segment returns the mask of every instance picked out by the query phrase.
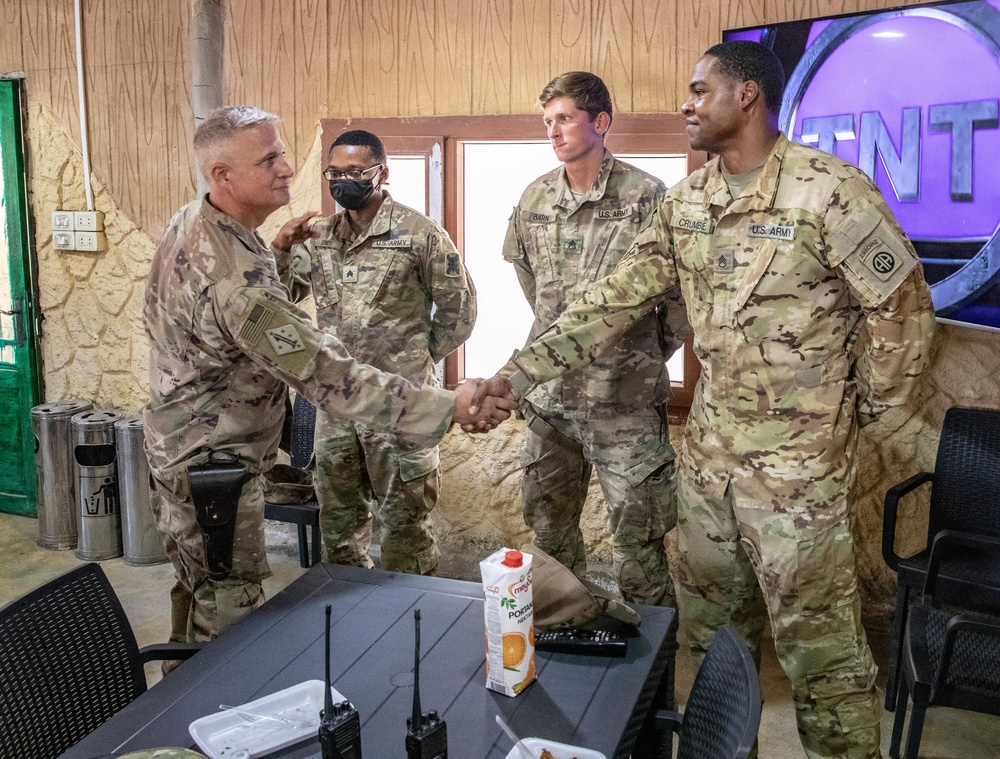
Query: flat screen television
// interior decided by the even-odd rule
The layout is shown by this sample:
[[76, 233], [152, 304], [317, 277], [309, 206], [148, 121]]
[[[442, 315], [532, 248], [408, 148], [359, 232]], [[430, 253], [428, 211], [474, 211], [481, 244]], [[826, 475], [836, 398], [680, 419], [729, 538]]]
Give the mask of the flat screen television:
[[921, 257], [939, 320], [1000, 331], [1000, 16], [1000, 0], [927, 4], [724, 31], [723, 40], [751, 40], [771, 46], [784, 65], [787, 81], [780, 116], [781, 129], [791, 139], [821, 148], [861, 168], [875, 181]]

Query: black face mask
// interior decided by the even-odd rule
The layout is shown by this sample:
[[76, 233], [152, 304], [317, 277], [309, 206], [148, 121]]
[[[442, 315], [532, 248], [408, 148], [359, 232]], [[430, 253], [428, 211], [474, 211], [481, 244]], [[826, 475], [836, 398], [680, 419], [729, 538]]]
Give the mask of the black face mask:
[[329, 180], [329, 191], [334, 200], [342, 207], [348, 210], [359, 211], [364, 207], [374, 191], [374, 179], [362, 180], [345, 179]]

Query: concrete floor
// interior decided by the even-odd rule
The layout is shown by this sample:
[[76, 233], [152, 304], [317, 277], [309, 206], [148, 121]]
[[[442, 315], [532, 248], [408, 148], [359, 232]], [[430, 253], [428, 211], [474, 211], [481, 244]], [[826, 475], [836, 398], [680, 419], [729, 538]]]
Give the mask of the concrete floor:
[[[36, 544], [36, 520], [0, 513], [0, 606], [81, 563], [72, 551], [47, 551]], [[169, 630], [168, 592], [174, 581], [170, 563], [139, 567], [126, 566], [120, 558], [101, 563], [122, 602], [141, 646], [165, 641]], [[1000, 756], [1000, 718], [943, 708], [928, 710], [920, 753], [921, 759], [995, 759]], [[759, 741], [759, 759], [800, 759], [803, 755], [796, 732], [789, 685], [769, 644], [764, 646], [761, 680], [765, 699]], [[270, 597], [301, 575], [294, 527], [270, 522], [267, 531], [268, 554], [274, 576], [265, 582], [265, 593]], [[445, 545], [439, 575], [478, 581], [478, 561], [496, 547], [485, 545], [480, 553], [468, 549], [449, 551]], [[681, 706], [694, 678], [685, 656], [678, 656], [676, 698]], [[887, 631], [871, 628], [868, 635], [880, 666], [887, 660]], [[882, 719], [883, 752], [886, 757], [893, 715], [887, 712]], [[151, 684], [159, 680], [159, 665], [154, 663], [147, 667], [147, 678]], [[606, 568], [594, 567], [594, 579], [607, 585]]]

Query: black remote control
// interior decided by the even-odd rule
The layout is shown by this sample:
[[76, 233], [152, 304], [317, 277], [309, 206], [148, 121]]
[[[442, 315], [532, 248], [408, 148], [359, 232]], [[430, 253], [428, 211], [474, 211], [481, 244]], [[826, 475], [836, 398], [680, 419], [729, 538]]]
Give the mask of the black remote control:
[[625, 656], [627, 649], [627, 638], [621, 633], [605, 630], [584, 630], [576, 628], [568, 628], [542, 631], [535, 630], [535, 648], [540, 651], [608, 656]]

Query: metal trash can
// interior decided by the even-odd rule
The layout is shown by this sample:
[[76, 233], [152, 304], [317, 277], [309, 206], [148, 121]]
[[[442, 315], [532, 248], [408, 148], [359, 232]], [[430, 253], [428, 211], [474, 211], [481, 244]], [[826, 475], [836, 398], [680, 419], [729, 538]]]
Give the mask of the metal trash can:
[[67, 550], [77, 547], [80, 516], [77, 494], [77, 478], [73, 460], [74, 437], [70, 418], [75, 414], [92, 408], [92, 402], [81, 399], [67, 399], [38, 405], [32, 408], [31, 413], [35, 439], [35, 470], [38, 502], [37, 509], [37, 545], [50, 550]]
[[114, 425], [118, 464], [118, 480], [121, 503], [122, 539], [125, 565], [140, 566], [165, 562], [167, 558], [161, 537], [156, 527], [150, 501], [149, 468], [143, 445], [143, 423], [141, 415], [132, 415], [116, 421]]
[[78, 477], [79, 503], [81, 516], [79, 537], [76, 555], [83, 560], [103, 560], [122, 556], [120, 504], [118, 492], [114, 424], [124, 416], [123, 411], [94, 409], [75, 414], [71, 419], [75, 439], [74, 456]]

